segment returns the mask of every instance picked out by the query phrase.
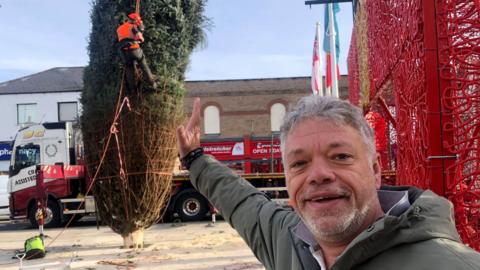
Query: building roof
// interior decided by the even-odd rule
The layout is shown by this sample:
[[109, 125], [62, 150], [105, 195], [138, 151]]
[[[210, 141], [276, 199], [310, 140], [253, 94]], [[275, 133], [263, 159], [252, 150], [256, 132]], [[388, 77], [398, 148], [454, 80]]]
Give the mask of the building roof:
[[84, 67], [57, 67], [27, 76], [12, 80], [0, 83], [0, 95], [5, 94], [21, 94], [40, 93], [63, 92], [81, 91], [83, 87], [83, 75]]
[[[260, 91], [264, 95], [275, 94], [292, 94], [301, 92], [310, 93], [311, 85], [310, 76], [306, 77], [294, 77], [272, 78], [249, 79], [227, 80], [186, 81], [186, 87], [188, 90], [188, 95], [193, 96], [231, 96], [254, 95], [258, 95]], [[348, 80], [347, 75], [342, 75], [339, 84], [339, 89], [341, 96], [348, 95]]]
[[[262, 94], [286, 94], [302, 92], [310, 92], [310, 77], [286, 77], [284, 78], [237, 79], [235, 80], [217, 80], [187, 81], [186, 86], [189, 96], [233, 96], [252, 95], [257, 94], [261, 91]], [[27, 76], [12, 80], [0, 83], [0, 95], [5, 94], [18, 94], [41, 93], [82, 91], [83, 87], [83, 75], [84, 67], [57, 67]], [[348, 93], [348, 81], [346, 75], [342, 75], [340, 82], [340, 93]]]
[[188, 90], [188, 94], [192, 96], [231, 96], [254, 95], [259, 93], [260, 91], [264, 94], [278, 94], [280, 91], [282, 94], [293, 93], [297, 93], [300, 91], [308, 91], [310, 87], [310, 77], [289, 77], [287, 78], [274, 78], [252, 79], [224, 80], [191, 81], [186, 81], [186, 87]]

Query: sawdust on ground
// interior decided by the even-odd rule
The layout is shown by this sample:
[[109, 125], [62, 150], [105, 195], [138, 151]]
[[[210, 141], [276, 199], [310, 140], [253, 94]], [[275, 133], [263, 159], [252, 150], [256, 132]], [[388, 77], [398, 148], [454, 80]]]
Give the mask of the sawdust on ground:
[[[145, 231], [145, 247], [139, 250], [125, 249], [119, 248], [123, 243], [122, 238], [107, 227], [100, 227], [99, 231], [95, 226], [70, 228], [62, 232], [62, 229], [47, 229], [46, 234], [52, 238], [47, 238], [45, 242], [48, 252], [45, 258], [35, 260], [23, 261], [24, 269], [63, 269], [70, 264], [70, 269], [158, 269], [181, 270], [259, 270], [264, 269], [235, 231], [225, 221], [221, 221], [212, 226], [208, 226], [209, 222], [200, 222], [179, 224], [157, 224]], [[16, 249], [22, 249], [24, 241], [38, 232], [33, 230], [0, 231], [0, 269], [19, 269], [19, 259], [11, 259]]]

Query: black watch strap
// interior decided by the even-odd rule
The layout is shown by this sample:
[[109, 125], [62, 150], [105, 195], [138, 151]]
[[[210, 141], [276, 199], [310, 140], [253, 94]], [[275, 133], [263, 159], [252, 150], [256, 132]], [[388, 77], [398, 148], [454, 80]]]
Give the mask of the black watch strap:
[[183, 166], [188, 170], [195, 159], [196, 159], [204, 154], [204, 152], [203, 148], [199, 147], [191, 151], [181, 159], [182, 166]]

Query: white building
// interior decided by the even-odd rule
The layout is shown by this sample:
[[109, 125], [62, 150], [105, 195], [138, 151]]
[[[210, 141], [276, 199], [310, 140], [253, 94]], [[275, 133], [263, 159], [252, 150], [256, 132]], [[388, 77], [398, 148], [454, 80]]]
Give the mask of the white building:
[[83, 73], [84, 67], [70, 67], [66, 68], [55, 68], [9, 81], [0, 83], [0, 108], [1, 112], [0, 123], [0, 174], [8, 171], [9, 158], [11, 149], [9, 145], [14, 139], [16, 132], [21, 128], [30, 124], [47, 122], [70, 121], [77, 121], [81, 108], [80, 97], [83, 86]]

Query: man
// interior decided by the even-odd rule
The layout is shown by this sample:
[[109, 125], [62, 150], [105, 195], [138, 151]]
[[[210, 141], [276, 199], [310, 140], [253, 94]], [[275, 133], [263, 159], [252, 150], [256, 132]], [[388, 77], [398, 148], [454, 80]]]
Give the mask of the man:
[[281, 129], [281, 145], [288, 192], [294, 211], [280, 206], [270, 201], [259, 191], [210, 156], [204, 155], [200, 147], [200, 100], [195, 100], [192, 115], [188, 124], [177, 129], [178, 149], [184, 163], [190, 171], [192, 184], [215, 205], [223, 216], [239, 233], [267, 269], [287, 270], [304, 269], [340, 270], [351, 269], [480, 269], [480, 255], [460, 242], [452, 217], [452, 204], [431, 192], [405, 187], [397, 187], [379, 191], [381, 173], [372, 130], [364, 119], [360, 110], [347, 102], [328, 97], [310, 96], [301, 99], [295, 108], [287, 114]]
[[117, 28], [118, 46], [122, 60], [125, 64], [126, 80], [129, 91], [136, 89], [135, 76], [135, 63], [139, 64], [148, 83], [154, 88], [156, 88], [156, 84], [153, 76], [149, 68], [142, 50], [140, 47], [140, 43], [144, 42], [144, 38], [142, 33], [144, 30], [144, 26], [140, 15], [136, 13], [130, 13], [126, 21]]

